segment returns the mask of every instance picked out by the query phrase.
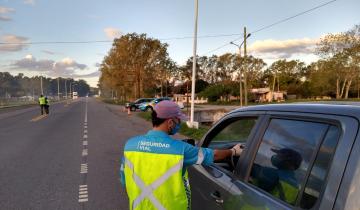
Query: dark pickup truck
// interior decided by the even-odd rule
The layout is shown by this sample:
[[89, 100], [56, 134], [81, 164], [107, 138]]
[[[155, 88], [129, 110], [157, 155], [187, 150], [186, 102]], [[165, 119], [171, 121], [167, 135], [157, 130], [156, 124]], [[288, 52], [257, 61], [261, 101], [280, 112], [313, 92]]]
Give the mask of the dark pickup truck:
[[245, 145], [245, 149], [239, 158], [233, 158], [207, 166], [196, 165], [189, 168], [189, 177], [192, 194], [192, 209], [216, 210], [221, 209], [249, 209], [284, 210], [294, 209], [351, 210], [360, 209], [360, 138], [358, 134], [360, 115], [360, 107], [347, 105], [303, 104], [285, 105], [273, 105], [255, 106], [237, 109], [226, 115], [212, 127], [199, 143], [198, 146], [217, 149], [230, 148], [239, 142]]

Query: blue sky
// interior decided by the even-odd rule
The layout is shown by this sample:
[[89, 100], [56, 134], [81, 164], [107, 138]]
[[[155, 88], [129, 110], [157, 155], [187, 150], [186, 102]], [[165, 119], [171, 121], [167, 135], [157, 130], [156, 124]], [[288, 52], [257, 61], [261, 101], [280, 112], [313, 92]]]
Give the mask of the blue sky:
[[[192, 36], [194, 28], [194, 0], [104, 0], [100, 1], [90, 0], [0, 0], [0, 42], [84, 41], [95, 40], [107, 40], [111, 41], [114, 36], [131, 32], [146, 33], [152, 37], [162, 39], [177, 37]], [[309, 63], [317, 58], [312, 52], [313, 46], [320, 37], [329, 33], [339, 33], [350, 29], [356, 24], [360, 24], [360, 0], [338, 0], [321, 8], [254, 34], [248, 39], [249, 53], [264, 59], [269, 64], [279, 58], [299, 59]], [[96, 86], [98, 78], [97, 66], [110, 49], [112, 42], [107, 43], [75, 44], [10, 45], [0, 45], [0, 71], [8, 71], [14, 74], [22, 72], [28, 75], [42, 74], [54, 77], [59, 76], [66, 76], [86, 79], [92, 86]], [[236, 0], [199, 0], [199, 24], [198, 35], [241, 34], [245, 25], [250, 32], [324, 3], [330, 0], [254, 0], [250, 1]], [[168, 43], [170, 56], [179, 64], [183, 64], [192, 53], [192, 39], [163, 40]], [[212, 55], [206, 53], [241, 36], [237, 35], [229, 37], [203, 38], [198, 39], [198, 55]], [[228, 45], [211, 54], [222, 54], [226, 52], [236, 53], [236, 47]]]

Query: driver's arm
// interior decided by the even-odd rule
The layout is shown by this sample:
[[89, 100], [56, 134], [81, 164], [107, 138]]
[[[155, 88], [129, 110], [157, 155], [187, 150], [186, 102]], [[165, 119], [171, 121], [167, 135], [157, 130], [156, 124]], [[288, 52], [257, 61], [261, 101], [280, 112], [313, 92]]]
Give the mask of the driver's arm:
[[241, 147], [241, 144], [238, 144], [233, 147], [234, 148], [224, 150], [220, 150], [216, 149], [214, 151], [214, 161], [218, 161], [223, 160], [228, 157], [235, 156], [240, 156], [243, 150]]

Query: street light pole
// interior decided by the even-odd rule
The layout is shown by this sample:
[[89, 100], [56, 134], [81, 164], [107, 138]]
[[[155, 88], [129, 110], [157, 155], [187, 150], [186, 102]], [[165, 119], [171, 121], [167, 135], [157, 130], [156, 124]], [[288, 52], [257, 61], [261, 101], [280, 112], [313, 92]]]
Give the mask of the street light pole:
[[244, 68], [245, 66], [244, 71], [244, 88], [245, 92], [244, 90], [245, 100], [245, 106], [247, 106], [248, 100], [248, 96], [247, 91], [248, 93], [247, 84], [247, 59], [246, 42], [247, 36], [246, 31], [246, 27], [244, 27], [244, 59], [245, 63]]
[[42, 75], [40, 76], [41, 90], [41, 95], [45, 94], [43, 92], [43, 82]]
[[197, 37], [198, 19], [198, 0], [195, 0], [195, 22], [194, 31], [193, 50], [193, 59], [192, 78], [192, 83], [191, 102], [191, 114], [190, 121], [191, 127], [194, 127], [194, 110], [195, 92], [196, 73], [196, 59], [197, 41]]
[[[245, 105], [247, 105], [247, 91], [246, 74], [246, 40], [251, 36], [250, 32], [249, 34], [246, 34], [246, 27], [244, 27], [244, 38], [243, 42], [239, 45], [235, 44], [234, 42], [230, 42], [230, 44], [237, 46], [239, 50], [239, 58], [241, 58], [241, 47], [244, 43], [244, 81], [245, 101]], [[243, 103], [242, 102], [242, 77], [241, 66], [239, 71], [240, 83], [240, 105], [242, 108]]]
[[[242, 98], [243, 100], [242, 91], [242, 75], [241, 66], [239, 69], [239, 88], [240, 86], [239, 95], [240, 107], [244, 106], [243, 105], [242, 100], [243, 102]], [[239, 61], [241, 57], [241, 47], [244, 42], [243, 42], [239, 45], [236, 44], [232, 42], [229, 43], [238, 47], [239, 55]]]
[[60, 94], [59, 90], [60, 86], [59, 81], [59, 76], [57, 80], [58, 88], [58, 100], [60, 100]]

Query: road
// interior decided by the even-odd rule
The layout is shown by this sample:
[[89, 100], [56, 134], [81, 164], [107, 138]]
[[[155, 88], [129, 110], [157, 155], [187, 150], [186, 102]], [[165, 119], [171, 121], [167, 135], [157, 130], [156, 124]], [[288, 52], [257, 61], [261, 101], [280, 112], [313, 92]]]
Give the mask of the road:
[[60, 103], [51, 105], [50, 114], [44, 118], [39, 117], [39, 107], [33, 107], [5, 112], [0, 112], [0, 209], [27, 209], [49, 209], [53, 210], [58, 209], [117, 209], [121, 210], [128, 209], [128, 204], [126, 193], [119, 183], [119, 175], [120, 159], [126, 140], [130, 137], [144, 133], [151, 127], [149, 123], [133, 115], [129, 116], [120, 110], [118, 106], [105, 104], [92, 98], [81, 98], [69, 103]]

